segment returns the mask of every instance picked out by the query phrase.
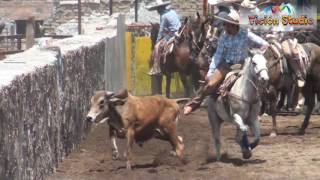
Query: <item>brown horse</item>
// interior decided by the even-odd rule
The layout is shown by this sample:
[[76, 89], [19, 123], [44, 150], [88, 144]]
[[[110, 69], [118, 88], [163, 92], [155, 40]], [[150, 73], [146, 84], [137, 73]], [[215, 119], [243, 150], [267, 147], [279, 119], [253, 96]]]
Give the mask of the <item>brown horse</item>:
[[[273, 137], [277, 135], [276, 124], [276, 117], [277, 113], [283, 105], [284, 98], [284, 94], [288, 93], [294, 85], [295, 83], [292, 76], [292, 72], [289, 68], [284, 68], [283, 72], [281, 71], [282, 67], [285, 67], [286, 61], [281, 55], [281, 57], [277, 57], [277, 56], [270, 47], [269, 47], [264, 54], [264, 56], [267, 60], [267, 68], [268, 66], [270, 80], [269, 81], [269, 86], [267, 90], [264, 94], [262, 98], [262, 101], [261, 114], [267, 111], [268, 114], [272, 116], [272, 120], [273, 126], [272, 131], [270, 135], [271, 136]], [[278, 103], [278, 99], [280, 92], [281, 94], [281, 98], [279, 102]], [[290, 101], [289, 104], [291, 104]]]
[[[270, 78], [270, 86], [267, 93], [264, 98], [264, 104], [262, 107], [262, 111], [264, 110], [264, 106], [266, 101], [270, 101], [270, 109], [269, 113], [272, 117], [273, 124], [273, 128], [272, 132], [269, 136], [276, 136], [276, 114], [280, 107], [282, 102], [279, 102], [277, 107], [278, 96], [280, 92], [284, 93], [284, 92], [288, 93], [293, 88], [297, 88], [294, 80], [291, 73], [281, 73], [280, 66], [281, 66], [281, 62], [280, 58], [275, 58], [274, 54], [270, 48], [269, 48], [264, 55], [268, 61], [268, 66]], [[310, 65], [307, 69], [307, 73], [305, 86], [302, 88], [301, 92], [305, 99], [306, 111], [304, 120], [300, 129], [299, 134], [304, 134], [309, 122], [312, 111], [315, 105], [315, 96], [317, 93], [317, 97], [320, 97], [320, 46], [313, 43], [305, 43], [301, 44], [308, 55], [310, 63]]]
[[204, 81], [207, 73], [208, 72], [211, 59], [215, 52], [218, 44], [219, 31], [217, 27], [215, 27], [210, 24], [209, 25], [205, 27], [204, 25], [203, 30], [205, 37], [204, 43], [202, 48], [199, 53], [196, 62], [197, 67], [198, 65], [199, 72], [199, 76], [200, 76], [199, 80]]
[[302, 45], [304, 49], [307, 53], [309, 57], [310, 65], [307, 70], [307, 74], [305, 86], [302, 89], [302, 93], [305, 99], [306, 110], [305, 117], [299, 132], [300, 134], [304, 134], [309, 122], [312, 111], [315, 105], [315, 95], [317, 95], [319, 101], [320, 95], [320, 46], [317, 45], [313, 43], [304, 43]]
[[[171, 83], [172, 73], [177, 72], [179, 73], [182, 82], [184, 87], [186, 97], [190, 96], [191, 92], [191, 87], [187, 79], [187, 75], [195, 75], [198, 70], [193, 61], [191, 57], [197, 57], [192, 53], [198, 53], [192, 49], [194, 49], [200, 45], [195, 44], [194, 38], [194, 34], [192, 30], [193, 28], [198, 26], [201, 27], [201, 19], [193, 21], [189, 18], [186, 18], [183, 26], [181, 30], [182, 31], [181, 36], [176, 42], [172, 52], [166, 55], [166, 59], [165, 63], [161, 57], [161, 68], [162, 72], [166, 77], [166, 96], [170, 98], [170, 87]], [[162, 94], [162, 86], [161, 88], [162, 80], [162, 76], [154, 75], [156, 76], [152, 76], [153, 80], [152, 87], [152, 94]], [[154, 47], [157, 37], [159, 30], [159, 24], [152, 24], [151, 35], [152, 47]], [[150, 64], [152, 64], [153, 58], [150, 59]]]

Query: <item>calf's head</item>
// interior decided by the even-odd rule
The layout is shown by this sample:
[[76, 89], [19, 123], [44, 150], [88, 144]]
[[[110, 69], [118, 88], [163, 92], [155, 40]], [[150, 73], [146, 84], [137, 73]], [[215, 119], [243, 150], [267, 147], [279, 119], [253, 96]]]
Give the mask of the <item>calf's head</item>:
[[88, 114], [87, 115], [86, 120], [90, 122], [98, 123], [102, 121], [103, 120], [107, 120], [109, 117], [111, 111], [114, 110], [115, 106], [124, 104], [124, 101], [115, 97], [113, 92], [99, 91], [97, 91], [91, 98], [91, 107]]

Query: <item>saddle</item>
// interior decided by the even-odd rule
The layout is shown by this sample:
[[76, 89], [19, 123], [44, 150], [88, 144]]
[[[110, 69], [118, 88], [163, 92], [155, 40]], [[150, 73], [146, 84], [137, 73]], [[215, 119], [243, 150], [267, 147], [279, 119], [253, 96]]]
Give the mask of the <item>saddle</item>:
[[161, 53], [159, 53], [163, 58], [163, 64], [166, 63], [166, 57], [167, 55], [172, 53], [175, 45], [176, 44], [176, 40], [175, 37], [173, 37], [167, 41], [162, 41], [162, 44], [160, 44], [159, 52]]
[[239, 74], [240, 70], [234, 70], [230, 72], [226, 75], [226, 77], [219, 87], [217, 91], [217, 95], [220, 95], [222, 98], [227, 96], [227, 94], [231, 89], [234, 84], [239, 77]]
[[297, 42], [297, 39], [293, 38], [295, 39], [288, 39], [283, 42], [282, 43], [282, 47], [284, 52], [287, 52], [287, 55], [298, 61], [298, 64], [301, 71], [305, 76], [307, 72], [307, 70], [310, 66], [310, 63], [307, 52], [305, 50], [302, 45]]
[[161, 74], [161, 63], [162, 65], [166, 63], [166, 56], [172, 52], [174, 48], [175, 42], [175, 36], [168, 40], [170, 41], [166, 41], [163, 39], [156, 44], [154, 50], [152, 54], [152, 59], [153, 59], [149, 75], [154, 75]]
[[220, 95], [221, 98], [225, 98], [238, 78], [240, 77], [240, 72], [242, 68], [242, 65], [240, 64], [235, 64], [230, 67], [231, 69], [232, 70], [228, 73], [227, 74], [225, 78], [219, 86], [219, 87], [216, 92], [214, 92], [213, 96], [216, 100]]
[[277, 59], [281, 62], [279, 62], [280, 66], [280, 70], [281, 74], [285, 74], [290, 72], [287, 60], [283, 55], [284, 54], [282, 45], [276, 40], [272, 40], [270, 44], [270, 48], [272, 51], [276, 59]]

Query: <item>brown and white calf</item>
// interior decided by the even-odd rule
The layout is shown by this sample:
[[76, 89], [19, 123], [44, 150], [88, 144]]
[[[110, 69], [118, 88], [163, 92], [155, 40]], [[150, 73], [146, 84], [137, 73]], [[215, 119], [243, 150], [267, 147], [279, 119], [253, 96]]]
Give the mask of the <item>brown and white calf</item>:
[[[87, 117], [87, 121], [93, 122], [97, 123], [107, 118], [110, 129], [110, 136], [112, 143], [113, 159], [117, 159], [119, 155], [118, 149], [116, 143], [116, 137], [123, 138], [127, 138], [127, 147], [126, 151], [127, 161], [127, 169], [131, 169], [132, 161], [132, 146], [134, 142], [139, 144], [153, 137], [169, 141], [172, 146], [174, 151], [178, 157], [182, 159], [184, 147], [182, 140], [182, 138], [177, 135], [177, 125], [179, 117], [179, 106], [177, 102], [184, 102], [186, 99], [175, 100], [166, 98], [166, 97], [158, 95], [154, 96], [146, 96], [140, 97], [131, 95], [126, 90], [116, 94], [104, 91], [97, 91], [91, 99], [91, 107]], [[122, 113], [120, 114], [115, 107], [120, 105], [122, 106]]]

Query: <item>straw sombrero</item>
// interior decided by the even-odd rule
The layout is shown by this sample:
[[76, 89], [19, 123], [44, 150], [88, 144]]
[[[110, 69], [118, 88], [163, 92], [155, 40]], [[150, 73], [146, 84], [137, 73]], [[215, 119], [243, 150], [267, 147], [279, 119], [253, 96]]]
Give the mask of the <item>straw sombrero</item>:
[[172, 2], [168, 1], [157, 0], [154, 4], [147, 7], [147, 9], [151, 11], [152, 10], [157, 10], [158, 8], [166, 6], [170, 4]]
[[240, 18], [239, 13], [235, 10], [231, 8], [230, 7], [230, 11], [229, 13], [224, 11], [218, 14], [219, 15], [214, 15], [214, 18], [219, 19], [219, 20], [233, 24], [240, 25]]

